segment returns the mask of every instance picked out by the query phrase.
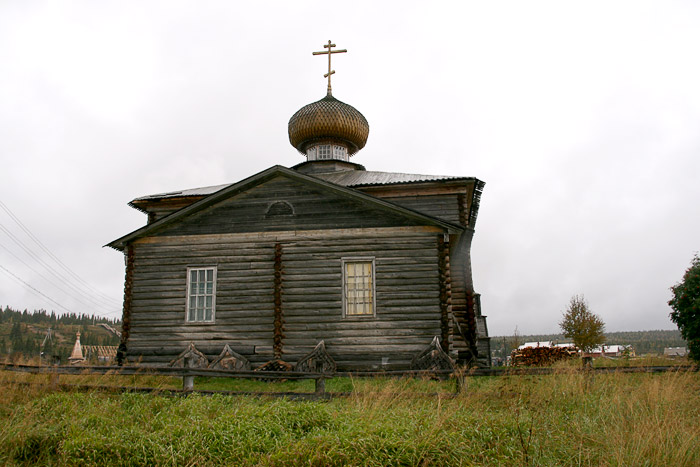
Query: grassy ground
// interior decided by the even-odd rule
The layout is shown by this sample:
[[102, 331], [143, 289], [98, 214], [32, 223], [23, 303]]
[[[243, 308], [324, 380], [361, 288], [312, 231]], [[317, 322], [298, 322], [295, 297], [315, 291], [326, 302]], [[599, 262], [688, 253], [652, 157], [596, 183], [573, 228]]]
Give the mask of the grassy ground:
[[[582, 375], [563, 368], [558, 374], [543, 376], [470, 378], [466, 393], [452, 398], [453, 382], [401, 380], [330, 380], [326, 389], [333, 391], [354, 391], [350, 397], [323, 402], [304, 402], [264, 398], [217, 396], [168, 397], [156, 394], [107, 394], [95, 392], [52, 392], [48, 386], [17, 386], [18, 374], [0, 373], [3, 396], [0, 405], [0, 463], [15, 465], [319, 465], [573, 465], [700, 466], [700, 375], [694, 373]], [[198, 379], [195, 388], [238, 390], [313, 391], [313, 382], [262, 383]], [[181, 383], [173, 377], [131, 381], [138, 386], [180, 387]], [[22, 376], [26, 381], [47, 382], [47, 376]], [[115, 384], [114, 376], [104, 380], [89, 380], [101, 384]]]

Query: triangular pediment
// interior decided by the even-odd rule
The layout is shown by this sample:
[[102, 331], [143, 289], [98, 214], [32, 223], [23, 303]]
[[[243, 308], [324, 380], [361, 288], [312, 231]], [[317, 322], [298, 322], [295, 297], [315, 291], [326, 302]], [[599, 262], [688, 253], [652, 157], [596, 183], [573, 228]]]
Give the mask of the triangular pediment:
[[280, 166], [275, 166], [214, 193], [195, 203], [112, 242], [108, 246], [120, 249], [133, 240], [147, 236], [163, 236], [303, 230], [365, 228], [424, 225], [437, 226], [449, 232], [463, 231], [462, 227], [414, 211], [358, 191], [302, 174]]

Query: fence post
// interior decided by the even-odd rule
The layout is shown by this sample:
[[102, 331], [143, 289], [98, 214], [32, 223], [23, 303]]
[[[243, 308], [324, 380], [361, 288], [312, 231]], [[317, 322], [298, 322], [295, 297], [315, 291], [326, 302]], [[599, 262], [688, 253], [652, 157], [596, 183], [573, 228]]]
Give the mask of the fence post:
[[57, 390], [59, 385], [59, 378], [58, 367], [60, 364], [60, 357], [53, 355], [51, 361], [51, 367], [52, 371], [50, 371], [49, 376], [49, 388], [53, 391]]
[[318, 395], [325, 395], [325, 376], [321, 376], [315, 379], [315, 393]]
[[[187, 375], [183, 377], [183, 392], [192, 392], [194, 387], [194, 376]], [[185, 369], [191, 368], [194, 363], [194, 356], [189, 358], [185, 359], [184, 366]]]
[[59, 374], [56, 368], [55, 368], [50, 372], [49, 379], [49, 385], [51, 390], [55, 390], [58, 388], [59, 384]]
[[458, 370], [453, 374], [455, 379], [455, 393], [459, 394], [460, 393], [464, 392], [466, 385], [466, 375], [464, 370]]

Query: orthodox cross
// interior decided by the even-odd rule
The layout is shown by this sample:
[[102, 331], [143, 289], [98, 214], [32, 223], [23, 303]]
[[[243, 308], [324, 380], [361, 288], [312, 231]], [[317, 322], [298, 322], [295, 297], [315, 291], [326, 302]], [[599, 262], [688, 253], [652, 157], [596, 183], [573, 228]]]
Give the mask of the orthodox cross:
[[331, 54], [338, 53], [344, 53], [348, 51], [345, 49], [335, 50], [331, 49], [337, 46], [330, 41], [329, 39], [328, 44], [324, 45], [324, 49], [325, 48], [329, 49], [326, 51], [312, 52], [313, 55], [319, 55], [328, 54], [328, 72], [323, 76], [328, 78], [328, 94], [331, 95], [331, 75], [335, 73], [335, 71], [331, 69]]

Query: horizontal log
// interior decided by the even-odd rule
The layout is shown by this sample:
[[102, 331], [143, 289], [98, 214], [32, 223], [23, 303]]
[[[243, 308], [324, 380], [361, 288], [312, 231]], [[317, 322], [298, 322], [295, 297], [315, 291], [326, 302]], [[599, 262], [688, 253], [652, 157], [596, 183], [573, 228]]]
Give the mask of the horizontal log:
[[[210, 243], [224, 243], [240, 241], [258, 242], [264, 240], [275, 242], [311, 241], [317, 238], [324, 238], [331, 237], [339, 240], [345, 238], [356, 238], [362, 236], [369, 239], [378, 239], [382, 237], [399, 238], [421, 234], [443, 233], [444, 229], [440, 227], [415, 225], [413, 226], [376, 227], [332, 229], [328, 228], [314, 230], [310, 229], [301, 231], [297, 230], [266, 232], [212, 233], [196, 235], [199, 244]], [[170, 235], [157, 237], [144, 237], [133, 242], [134, 246], [155, 245], [174, 245], [187, 246], [192, 239], [191, 235]]]
[[398, 326], [379, 329], [354, 328], [350, 327], [345, 328], [339, 327], [335, 329], [324, 327], [317, 327], [313, 325], [297, 326], [286, 325], [284, 329], [285, 337], [285, 343], [290, 345], [294, 342], [301, 341], [307, 341], [315, 345], [321, 340], [328, 340], [334, 338], [377, 338], [377, 343], [382, 342], [384, 338], [407, 337], [427, 337], [431, 338], [441, 333], [439, 323], [437, 325], [427, 328], [421, 328], [409, 329]]
[[[374, 316], [350, 316], [341, 318], [345, 321], [402, 321], [407, 319], [416, 320], [428, 320], [439, 319], [440, 313], [438, 307], [378, 307]], [[324, 307], [315, 307], [309, 306], [305, 308], [285, 308], [284, 318], [286, 322], [290, 322], [294, 319], [300, 321], [304, 319], [316, 320], [321, 319], [325, 316], [336, 319], [341, 316], [341, 311], [340, 304], [337, 304], [336, 308]]]
[[216, 341], [190, 340], [152, 343], [137, 341], [127, 343], [128, 352], [133, 354], [137, 353], [143, 355], [179, 355], [188, 348], [191, 342], [194, 342], [196, 348], [200, 351], [211, 357], [215, 357], [221, 354], [227, 344], [231, 349], [245, 356], [260, 355], [267, 355], [272, 354], [261, 350], [256, 353], [256, 349], [267, 349], [272, 347], [266, 341], [256, 340], [252, 342], [240, 342], [233, 339], [227, 339]]
[[[255, 314], [256, 312], [261, 313], [265, 313], [271, 310], [274, 304], [271, 300], [267, 301], [262, 301], [258, 300], [254, 302], [241, 304], [235, 303], [231, 303], [230, 297], [217, 297], [216, 310], [234, 314], [239, 312]], [[132, 316], [141, 315], [154, 319], [165, 318], [171, 318], [180, 314], [184, 316], [186, 304], [183, 299], [182, 303], [166, 306], [141, 306], [137, 303], [133, 304], [131, 312]]]
[[147, 257], [138, 257], [134, 259], [134, 268], [142, 268], [151, 266], [158, 267], [180, 267], [190, 265], [205, 265], [223, 263], [239, 263], [252, 264], [259, 263], [263, 264], [272, 263], [274, 257], [252, 255], [250, 256], [237, 256], [233, 255], [221, 256], [195, 257], [189, 256], [187, 252], [183, 251], [183, 254], [176, 257], [163, 257], [159, 256]]
[[185, 325], [165, 327], [161, 328], [147, 327], [132, 329], [130, 333], [130, 338], [144, 339], [145, 338], [163, 341], [183, 339], [228, 339], [235, 335], [235, 337], [259, 335], [265, 338], [272, 332], [268, 323], [261, 324], [248, 324], [244, 326], [237, 327], [230, 327], [222, 326], [220, 330], [218, 326], [214, 327], [199, 325]]
[[[408, 354], [412, 355], [425, 349], [430, 343], [430, 339], [424, 343], [420, 342], [415, 344], [383, 344], [380, 346], [373, 344], [359, 343], [355, 344], [343, 343], [341, 349], [331, 351], [328, 342], [325, 343], [328, 351], [331, 356], [344, 354], [351, 358], [357, 355], [390, 355], [391, 353]], [[285, 354], [302, 354], [308, 351], [308, 344], [297, 345], [293, 343], [285, 343], [284, 350]]]
[[359, 326], [381, 326], [382, 323], [388, 323], [392, 326], [394, 322], [405, 322], [407, 326], [411, 323], [420, 322], [433, 322], [441, 317], [438, 309], [433, 312], [408, 314], [398, 312], [394, 309], [384, 310], [378, 310], [376, 316], [364, 317], [342, 317], [339, 309], [334, 312], [310, 309], [310, 313], [300, 313], [292, 314], [286, 311], [284, 319], [285, 321], [285, 326], [297, 323], [338, 323], [355, 322]]
[[285, 250], [283, 252], [283, 258], [286, 264], [294, 265], [300, 262], [304, 262], [314, 260], [320, 260], [333, 261], [345, 257], [362, 257], [373, 256], [390, 259], [395, 258], [398, 260], [412, 258], [415, 260], [430, 261], [437, 261], [437, 255], [431, 250], [406, 249], [398, 250], [382, 250], [381, 245], [375, 245], [373, 249], [361, 250], [349, 248], [345, 251], [330, 251], [326, 250], [312, 254], [305, 252], [296, 254]]
[[[131, 318], [140, 322], [146, 325], [154, 325], [159, 322], [172, 321], [185, 323], [186, 313], [184, 306], [175, 311], [171, 310], [167, 311], [163, 309], [140, 309], [136, 311], [132, 310]], [[272, 311], [273, 305], [268, 305], [266, 309], [254, 310], [246, 308], [237, 309], [228, 307], [218, 307], [215, 311], [216, 321], [239, 320], [265, 320], [272, 316]]]
[[[196, 348], [207, 355], [214, 356], [220, 355], [226, 344], [234, 351], [244, 356], [248, 357], [272, 355], [273, 346], [271, 341], [263, 341], [259, 340], [254, 343], [249, 342], [238, 339], [230, 339], [210, 342], [204, 341], [194, 341]], [[152, 356], [163, 355], [178, 355], [189, 346], [190, 341], [171, 343], [160, 344], [139, 342], [134, 344], [130, 343], [127, 347], [129, 352]]]

